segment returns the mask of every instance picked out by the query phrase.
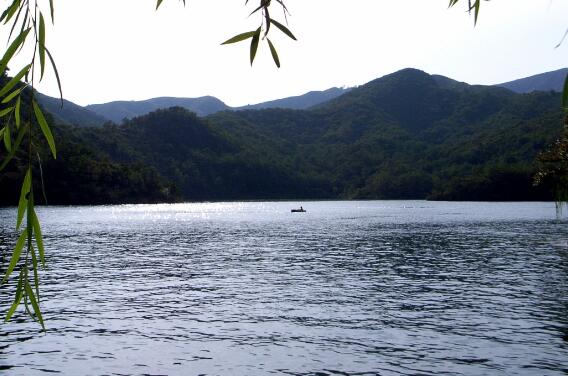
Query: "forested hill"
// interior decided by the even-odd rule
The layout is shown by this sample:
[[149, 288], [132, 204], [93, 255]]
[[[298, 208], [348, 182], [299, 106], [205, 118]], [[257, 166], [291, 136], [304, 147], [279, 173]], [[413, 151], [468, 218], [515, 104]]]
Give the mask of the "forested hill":
[[[136, 190], [136, 200], [131, 200], [122, 183], [122, 194], [113, 196], [113, 202], [144, 201], [144, 191], [153, 201], [179, 199], [187, 200], [291, 199], [296, 198], [391, 199], [514, 200], [549, 200], [553, 198], [547, 187], [534, 188], [532, 184], [536, 156], [558, 137], [562, 122], [560, 94], [551, 92], [519, 94], [497, 87], [472, 86], [412, 69], [407, 69], [370, 82], [311, 110], [271, 109], [221, 112], [202, 118], [180, 107], [161, 110], [129, 120], [120, 125], [108, 124], [102, 127], [63, 127], [58, 131], [59, 143], [71, 143], [70, 150], [91, 150], [84, 154], [73, 152], [74, 158], [66, 158], [66, 150], [61, 150], [59, 160], [48, 164], [52, 171], [62, 170], [51, 184], [69, 187], [76, 200], [65, 200], [65, 192], [55, 203], [81, 203], [81, 191], [104, 181], [105, 190], [91, 190], [89, 202], [106, 202], [96, 196], [113, 192], [113, 175], [123, 182], [138, 181], [143, 190]], [[100, 177], [91, 178], [86, 171], [96, 168], [100, 160], [107, 164]], [[75, 176], [88, 176], [91, 183], [79, 185]], [[135, 175], [136, 167], [144, 166], [143, 174]], [[122, 178], [120, 165], [129, 174]], [[14, 181], [22, 182], [14, 171]]]

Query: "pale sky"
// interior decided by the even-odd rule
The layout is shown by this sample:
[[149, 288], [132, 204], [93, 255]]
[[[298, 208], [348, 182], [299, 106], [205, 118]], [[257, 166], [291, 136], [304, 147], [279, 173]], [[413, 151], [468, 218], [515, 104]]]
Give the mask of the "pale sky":
[[[161, 8], [155, 12], [155, 0], [55, 0], [55, 24], [47, 29], [47, 44], [55, 58], [61, 76], [65, 98], [81, 105], [119, 100], [139, 100], [162, 96], [193, 97], [212, 95], [232, 106], [250, 104], [338, 86], [356, 86], [406, 67], [412, 67], [473, 84], [494, 84], [568, 66], [568, 40], [560, 48], [554, 49], [568, 27], [568, 0], [495, 0], [483, 2], [478, 25], [474, 28], [473, 19], [465, 10], [467, 1], [451, 10], [447, 8], [448, 0], [286, 0], [291, 14], [288, 25], [299, 40], [294, 42], [274, 28], [271, 32], [271, 39], [278, 49], [282, 65], [279, 70], [275, 67], [266, 44], [261, 44], [254, 65], [250, 66], [248, 41], [224, 47], [220, 43], [238, 33], [256, 29], [260, 21], [257, 16], [247, 17], [259, 1], [252, 0], [246, 8], [243, 0], [187, 0], [186, 8], [176, 0], [165, 0]], [[37, 89], [49, 95], [58, 96], [53, 76], [50, 71]], [[280, 10], [274, 4], [273, 17], [283, 22]], [[25, 49], [16, 61], [23, 64]], [[48, 13], [48, 0], [40, 0]], [[0, 0], [4, 7], [9, 1]]]

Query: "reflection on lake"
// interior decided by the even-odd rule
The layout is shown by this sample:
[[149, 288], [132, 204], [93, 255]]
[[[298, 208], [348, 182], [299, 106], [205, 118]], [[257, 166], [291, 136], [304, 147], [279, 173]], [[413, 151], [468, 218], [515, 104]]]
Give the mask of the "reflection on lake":
[[[368, 202], [296, 202], [226, 203], [53, 208], [39, 208], [48, 250], [48, 270], [42, 272], [43, 309], [48, 331], [45, 335], [23, 313], [0, 328], [0, 370], [7, 375], [39, 375], [50, 371], [71, 375], [202, 375], [565, 375], [568, 371], [568, 231], [566, 219], [556, 220], [553, 203], [449, 203], [414, 201]], [[14, 236], [15, 209], [0, 209], [0, 251], [5, 258]], [[12, 286], [0, 288], [3, 312], [8, 307]], [[308, 213], [290, 213], [290, 209], [303, 205]]]

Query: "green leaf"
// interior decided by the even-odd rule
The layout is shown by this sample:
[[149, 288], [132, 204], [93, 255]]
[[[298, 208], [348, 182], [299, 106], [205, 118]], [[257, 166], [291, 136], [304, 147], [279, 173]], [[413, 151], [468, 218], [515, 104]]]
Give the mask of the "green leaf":
[[23, 233], [20, 236], [13, 251], [10, 263], [1, 284], [3, 284], [6, 282], [16, 266], [20, 258], [23, 247], [25, 243], [27, 232], [27, 227]]
[[251, 32], [247, 32], [240, 34], [239, 34], [229, 39], [221, 44], [222, 45], [230, 44], [238, 42], [243, 41], [252, 37], [255, 35], [256, 31], [249, 31]]
[[0, 74], [4, 73], [8, 64], [8, 63], [14, 55], [17, 50], [24, 42], [31, 29], [30, 27], [19, 34], [15, 39], [10, 45], [4, 54], [0, 62]]
[[45, 24], [43, 15], [40, 11], [39, 33], [39, 37], [38, 42], [40, 62], [40, 82], [43, 77], [45, 68]]
[[13, 107], [8, 107], [8, 108], [1, 110], [0, 111], [0, 118], [5, 116], [8, 115], [11, 111], [12, 113]]
[[2, 171], [8, 164], [14, 156], [20, 145], [23, 139], [23, 138], [27, 132], [27, 127], [20, 127], [19, 130], [18, 135], [16, 139], [15, 145], [12, 149], [12, 150], [4, 159], [0, 165], [0, 171]]
[[0, 97], [4, 96], [4, 95], [12, 89], [15, 85], [19, 83], [22, 77], [27, 74], [31, 66], [31, 64], [29, 64], [26, 66], [3, 87], [0, 90]]
[[474, 9], [475, 7], [474, 16], [474, 25], [478, 24], [477, 23], [480, 8], [480, 4], [481, 0], [475, 0]]
[[27, 206], [28, 196], [30, 192], [31, 184], [31, 170], [32, 169], [28, 168], [22, 184], [19, 202], [18, 207], [17, 220], [16, 229], [20, 229], [19, 228], [22, 222], [25, 211]]
[[163, 1], [164, 0], [157, 0], [156, 10], [159, 8]]
[[24, 281], [25, 286], [25, 290], [29, 298], [35, 314], [43, 329], [45, 332], [45, 326], [43, 320], [42, 314], [36, 299], [34, 295], [33, 290], [31, 286], [28, 281]]
[[21, 99], [22, 98], [18, 97], [16, 103], [14, 112], [16, 127], [18, 130], [20, 127], [21, 120], [20, 115]]
[[9, 21], [14, 15], [20, 6], [21, 0], [14, 0], [11, 6], [5, 11], [0, 18], [0, 23], [3, 19], [4, 20], [4, 24], [7, 24]]
[[18, 89], [17, 89], [12, 92], [2, 99], [1, 103], [4, 104], [9, 102], [16, 96], [20, 94], [20, 93], [23, 89], [23, 87]]
[[275, 63], [278, 68], [280, 68], [280, 63], [278, 55], [276, 49], [268, 37], [267, 39], [272, 56]]
[[52, 56], [49, 50], [46, 48], [45, 50], [50, 61], [55, 74], [58, 86], [58, 88], [60, 96], [61, 103], [61, 107], [63, 107], [63, 99], [62, 88], [60, 79], [58, 71], [56, 65]]
[[6, 126], [4, 129], [3, 136], [4, 144], [8, 152], [11, 152], [12, 148], [11, 141], [11, 134], [9, 126]]
[[44, 246], [41, 229], [39, 220], [35, 211], [36, 210], [32, 210], [32, 225], [33, 231], [36, 241], [37, 247], [39, 252], [40, 262], [41, 262], [43, 267], [45, 267], [45, 253]]
[[259, 27], [255, 32], [251, 40], [250, 51], [250, 59], [251, 67], [255, 58], [259, 43], [260, 35], [261, 31], [261, 27]]
[[19, 305], [23, 296], [23, 269], [20, 273], [20, 274], [15, 295], [15, 297], [14, 301], [7, 314], [5, 320], [5, 322], [9, 321], [11, 317], [12, 317]]
[[282, 31], [285, 34], [289, 37], [294, 40], [298, 40], [296, 38], [287, 27], [278, 22], [273, 19], [271, 19], [271, 24], [272, 24]]
[[53, 0], [49, 0], [50, 8], [50, 13], [52, 24], [54, 23], [54, 5]]
[[39, 124], [44, 136], [47, 141], [54, 159], [56, 159], [56, 149], [53, 137], [49, 126], [38, 104], [33, 100], [32, 102], [34, 110], [35, 116]]
[[18, 207], [17, 220], [16, 229], [19, 229], [22, 223], [25, 211], [26, 211], [28, 200], [31, 188], [31, 168], [28, 168], [22, 184], [19, 202]]

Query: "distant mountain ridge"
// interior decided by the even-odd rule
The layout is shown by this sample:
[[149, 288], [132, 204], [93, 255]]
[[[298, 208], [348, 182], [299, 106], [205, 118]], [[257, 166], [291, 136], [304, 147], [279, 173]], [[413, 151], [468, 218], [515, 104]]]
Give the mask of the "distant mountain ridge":
[[305, 109], [315, 106], [340, 96], [350, 91], [352, 88], [342, 88], [334, 87], [323, 91], [311, 91], [302, 95], [289, 97], [281, 99], [259, 103], [259, 104], [249, 105], [233, 108], [235, 110], [265, 109], [268, 108], [279, 108], [294, 109], [298, 110]]
[[562, 92], [566, 76], [568, 73], [568, 68], [564, 68], [557, 70], [543, 73], [499, 84], [494, 86], [504, 87], [517, 93], [529, 93], [535, 91], [551, 91]]
[[109, 121], [109, 119], [95, 112], [67, 100], [63, 100], [63, 106], [60, 99], [52, 97], [39, 93], [35, 93], [39, 102], [47, 112], [51, 113], [56, 121], [62, 124], [85, 126], [99, 126]]
[[[207, 116], [217, 112], [229, 110], [233, 111], [254, 110], [276, 108], [302, 110], [317, 107], [324, 106], [329, 102], [350, 92], [353, 88], [339, 88], [336, 87], [321, 91], [313, 91], [300, 95], [249, 105], [237, 107], [230, 107], [217, 98], [210, 96], [194, 98], [161, 97], [140, 101], [116, 101], [99, 104], [94, 104], [83, 107], [77, 105], [69, 101], [65, 101], [62, 109], [59, 99], [50, 97], [40, 94], [38, 98], [40, 102], [48, 112], [52, 113], [57, 121], [64, 124], [72, 124], [82, 126], [99, 126], [106, 122], [111, 121], [119, 124], [124, 120], [144, 115], [156, 110], [172, 107], [181, 107], [193, 112], [200, 116]], [[495, 85], [518, 93], [529, 93], [533, 91], [562, 91], [565, 77], [568, 72], [568, 68], [552, 71], [525, 78]], [[465, 90], [473, 85], [453, 80], [439, 75], [431, 75], [432, 79], [441, 87], [448, 89]]]
[[185, 108], [195, 113], [199, 116], [205, 116], [216, 112], [230, 109], [231, 108], [217, 98], [210, 96], [191, 98], [161, 97], [140, 101], [117, 101], [100, 104], [94, 104], [86, 106], [85, 108], [98, 114], [118, 124], [125, 119], [129, 119], [143, 115], [154, 111], [160, 109], [172, 107], [180, 107]]

